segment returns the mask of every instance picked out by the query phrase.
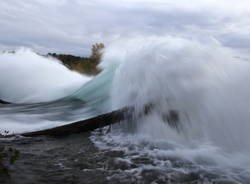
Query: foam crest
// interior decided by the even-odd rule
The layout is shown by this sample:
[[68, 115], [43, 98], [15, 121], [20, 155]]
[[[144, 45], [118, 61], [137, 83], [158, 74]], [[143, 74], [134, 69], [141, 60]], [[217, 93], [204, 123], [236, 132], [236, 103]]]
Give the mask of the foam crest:
[[20, 49], [13, 53], [4, 53], [0, 54], [0, 74], [1, 72], [0, 84], [1, 88], [0, 93], [0, 98], [14, 102], [39, 102], [55, 100], [68, 95], [72, 93], [76, 90], [87, 81], [91, 78], [83, 76], [75, 72], [71, 71], [64, 66], [57, 60], [53, 58], [49, 58], [39, 55], [28, 49]]

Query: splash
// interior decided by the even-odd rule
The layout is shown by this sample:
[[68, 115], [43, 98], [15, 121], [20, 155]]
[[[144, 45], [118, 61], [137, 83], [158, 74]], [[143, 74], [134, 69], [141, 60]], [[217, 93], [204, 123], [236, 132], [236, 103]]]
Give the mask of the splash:
[[[228, 151], [239, 152], [243, 151], [250, 152], [250, 126], [249, 122], [250, 116], [248, 108], [250, 100], [249, 89], [247, 83], [250, 79], [249, 71], [250, 67], [250, 63], [246, 60], [241, 59], [237, 52], [224, 47], [214, 41], [203, 43], [197, 41], [171, 37], [159, 38], [152, 37], [147, 39], [141, 38], [125, 42], [123, 41], [116, 43], [107, 50], [104, 59], [107, 62], [118, 62], [120, 65], [115, 74], [111, 96], [112, 105], [112, 109], [115, 109], [130, 105], [135, 106], [139, 113], [146, 104], [153, 104], [153, 109], [151, 113], [137, 119], [133, 122], [133, 126], [124, 125], [123, 129], [128, 128], [130, 132], [137, 132], [137, 134], [148, 135], [155, 139], [164, 139], [173, 141], [179, 144], [190, 145], [211, 144]], [[173, 129], [166, 120], [170, 111], [178, 112], [178, 122], [181, 127], [179, 132]]]
[[[248, 108], [250, 100], [248, 81], [250, 80], [250, 64], [248, 59], [241, 59], [249, 57], [225, 47], [214, 41], [203, 43], [197, 41], [171, 37], [159, 38], [152, 37], [148, 39], [140, 38], [133, 40], [127, 40], [116, 43], [107, 50], [104, 58], [106, 63], [111, 62], [120, 63], [114, 76], [111, 92], [111, 110], [127, 106], [134, 106], [136, 110], [135, 117], [114, 127], [110, 133], [102, 135], [97, 131], [93, 133], [91, 139], [100, 149], [124, 152], [125, 157], [116, 160], [125, 160], [131, 167], [125, 171], [142, 178], [147, 171], [159, 174], [159, 178], [154, 180], [168, 182], [175, 178], [177, 183], [195, 182], [202, 183], [249, 183], [250, 160], [248, 156], [250, 152], [250, 125], [249, 121], [250, 117]], [[171, 112], [176, 112], [176, 123], [180, 126], [174, 127], [171, 123]], [[141, 113], [149, 103], [151, 110], [143, 115]], [[140, 166], [134, 167], [138, 162]], [[188, 181], [188, 177], [193, 178]], [[185, 175], [186, 179], [181, 177]]]

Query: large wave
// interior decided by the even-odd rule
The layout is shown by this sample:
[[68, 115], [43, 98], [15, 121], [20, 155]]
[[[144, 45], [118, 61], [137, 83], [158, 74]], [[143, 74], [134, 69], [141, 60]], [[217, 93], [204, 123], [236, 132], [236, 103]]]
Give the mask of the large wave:
[[[106, 49], [102, 64], [103, 72], [88, 82], [89, 78], [68, 70], [56, 60], [40, 56], [29, 50], [19, 50], [15, 54], [7, 53], [0, 55], [2, 61], [0, 69], [1, 75], [0, 84], [1, 88], [0, 95], [3, 99], [20, 102], [36, 102], [63, 99], [69, 100], [80, 99], [88, 106], [100, 113], [117, 109], [127, 106], [135, 106], [137, 111], [141, 112], [145, 105], [153, 105], [151, 114], [138, 118], [128, 126], [122, 127], [130, 132], [151, 136], [155, 138], [163, 138], [183, 144], [210, 143], [227, 150], [234, 151], [250, 151], [249, 134], [250, 129], [248, 108], [250, 100], [249, 89], [247, 83], [250, 79], [249, 71], [250, 67], [248, 60], [241, 58], [241, 53], [224, 47], [214, 41], [203, 43], [197, 41], [180, 38], [168, 37], [161, 38], [153, 37], [145, 39], [141, 37], [136, 39], [116, 42]], [[178, 131], [167, 123], [165, 116], [171, 111], [177, 112], [180, 126]]]
[[[111, 132], [102, 136], [99, 131], [93, 133], [91, 138], [100, 149], [111, 149], [124, 151], [128, 163], [132, 164], [136, 158], [151, 161], [129, 171], [140, 177], [144, 169], [154, 169], [161, 173], [161, 177], [168, 177], [182, 175], [199, 176], [198, 181], [203, 181], [202, 177], [207, 178], [212, 181], [223, 181], [249, 183], [250, 161], [249, 157], [250, 149], [250, 115], [249, 111], [250, 97], [248, 81], [250, 81], [250, 69], [249, 56], [243, 55], [237, 51], [224, 47], [214, 40], [203, 42], [168, 36], [170, 37], [140, 37], [135, 39], [117, 41], [106, 48], [101, 66], [103, 70], [100, 74], [92, 79], [70, 71], [54, 59], [40, 56], [29, 50], [19, 50], [15, 54], [7, 53], [0, 55], [1, 62], [0, 69], [1, 74], [0, 83], [0, 98], [16, 102], [35, 102], [61, 100], [44, 103], [9, 105], [1, 105], [0, 118], [1, 122], [0, 131], [9, 130], [13, 132], [24, 132], [52, 127], [91, 117], [98, 114], [118, 109], [127, 106], [134, 106], [136, 111], [134, 117], [113, 127]], [[174, 127], [171, 121], [171, 111], [175, 114]], [[150, 107], [150, 112], [143, 114], [146, 106]]]
[[[210, 178], [211, 174], [224, 178], [230, 178], [230, 181], [249, 181], [250, 126], [249, 119], [250, 89], [248, 83], [250, 79], [250, 64], [247, 56], [234, 50], [224, 47], [214, 40], [203, 42], [168, 36], [170, 37], [142, 37], [130, 40], [123, 40], [117, 41], [106, 48], [101, 66], [103, 70], [99, 75], [91, 79], [71, 71], [53, 59], [40, 56], [29, 50], [19, 50], [15, 54], [7, 53], [0, 55], [1, 62], [0, 69], [1, 74], [0, 83], [0, 98], [16, 102], [38, 102], [62, 99], [54, 102], [31, 104], [25, 104], [1, 106], [0, 117], [2, 122], [0, 128], [3, 132], [6, 128], [12, 132], [24, 132], [61, 125], [127, 106], [134, 106], [136, 111], [134, 118], [114, 126], [110, 133], [103, 136], [92, 134], [92, 139], [100, 148], [109, 149], [122, 149], [126, 154], [126, 158], [132, 163], [135, 157], [154, 160], [154, 166], [145, 164], [140, 168], [130, 171], [140, 174], [144, 167], [167, 170], [171, 169], [176, 173], [184, 173], [201, 172], [205, 169]], [[175, 126], [171, 123], [170, 111], [175, 113]], [[150, 112], [143, 114], [146, 106], [150, 106]], [[177, 161], [181, 168], [173, 166]], [[237, 174], [233, 168], [237, 168]]]
[[[240, 59], [241, 54], [222, 46], [216, 42], [201, 43], [197, 41], [180, 38], [166, 37], [162, 38], [152, 37], [147, 39], [143, 38], [117, 42], [108, 47], [104, 56], [102, 66], [105, 70], [96, 77], [88, 82], [89, 78], [68, 70], [54, 59], [41, 56], [29, 50], [20, 50], [15, 53], [5, 53], [0, 55], [2, 63], [0, 68], [1, 76], [0, 83], [1, 89], [0, 94], [1, 98], [16, 102], [36, 102], [47, 101], [64, 98], [68, 100], [79, 99], [85, 102], [89, 106], [96, 109], [101, 113], [121, 108], [127, 106], [135, 106], [138, 112], [142, 111], [145, 105], [152, 104], [153, 108], [151, 114], [139, 118], [128, 127], [137, 130], [127, 130], [156, 138], [164, 138], [181, 143], [190, 144], [203, 142], [211, 143], [228, 150], [235, 151], [243, 150], [250, 151], [249, 135], [250, 128], [248, 107], [250, 99], [249, 90], [247, 83], [250, 79], [249, 71], [250, 65], [247, 59]], [[177, 112], [181, 131], [177, 131], [164, 121], [164, 115], [171, 111]]]

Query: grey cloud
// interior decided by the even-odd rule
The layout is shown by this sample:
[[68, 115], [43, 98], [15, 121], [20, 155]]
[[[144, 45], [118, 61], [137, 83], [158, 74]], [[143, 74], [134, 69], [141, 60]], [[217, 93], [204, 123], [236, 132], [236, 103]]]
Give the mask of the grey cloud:
[[[85, 55], [89, 54], [89, 47], [95, 42], [103, 42], [108, 44], [118, 38], [132, 37], [137, 34], [142, 35], [163, 35], [167, 34], [191, 36], [211, 34], [229, 46], [241, 48], [249, 45], [243, 44], [235, 45], [230, 42], [234, 38], [230, 36], [221, 36], [227, 31], [226, 24], [233, 24], [238, 21], [241, 21], [242, 17], [234, 18], [224, 12], [220, 14], [212, 9], [185, 9], [185, 7], [179, 7], [175, 4], [173, 5], [167, 1], [162, 1], [158, 4], [146, 1], [134, 2], [130, 1], [124, 2], [95, 0], [90, 1], [70, 0], [21, 0], [19, 1], [13, 0], [4, 1], [0, 1], [0, 48], [11, 48], [21, 46], [30, 47], [39, 52], [51, 52], [70, 53], [78, 55]], [[237, 36], [235, 36], [233, 42], [237, 43]]]

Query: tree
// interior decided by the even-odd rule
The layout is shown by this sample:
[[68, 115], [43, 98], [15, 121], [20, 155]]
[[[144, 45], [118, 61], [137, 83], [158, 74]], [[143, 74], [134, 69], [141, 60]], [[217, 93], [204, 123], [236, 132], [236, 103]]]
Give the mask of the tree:
[[97, 43], [93, 45], [92, 44], [91, 53], [91, 59], [97, 64], [98, 64], [102, 61], [101, 60], [103, 54], [103, 50], [105, 47], [103, 43]]

